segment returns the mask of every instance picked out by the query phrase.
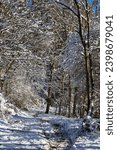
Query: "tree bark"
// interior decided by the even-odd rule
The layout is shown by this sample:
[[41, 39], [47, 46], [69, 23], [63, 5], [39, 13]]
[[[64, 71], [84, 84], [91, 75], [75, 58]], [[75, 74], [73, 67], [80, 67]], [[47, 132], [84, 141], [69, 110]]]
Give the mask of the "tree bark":
[[48, 92], [47, 103], [46, 112], [44, 113], [48, 114], [49, 112], [50, 107], [51, 103], [51, 87], [48, 87]]
[[71, 89], [72, 91], [71, 86], [71, 78], [69, 74], [68, 88], [69, 95], [68, 100], [68, 117], [72, 116], [71, 115]]
[[61, 98], [60, 96], [59, 105], [59, 112], [58, 113], [60, 116], [61, 112], [62, 100], [66, 99], [64, 97], [64, 73], [62, 76], [61, 83], [60, 83], [62, 94], [61, 92], [62, 96]]
[[49, 111], [51, 104], [51, 98], [52, 90], [51, 86], [53, 73], [53, 64], [50, 62], [48, 62], [47, 66], [47, 70], [48, 84], [48, 95], [46, 101], [47, 99], [47, 104], [45, 113], [47, 113], [48, 115]]
[[76, 86], [74, 89], [74, 95], [73, 108], [73, 116], [77, 116], [76, 113], [76, 111], [77, 99], [78, 98], [77, 93], [78, 88]]

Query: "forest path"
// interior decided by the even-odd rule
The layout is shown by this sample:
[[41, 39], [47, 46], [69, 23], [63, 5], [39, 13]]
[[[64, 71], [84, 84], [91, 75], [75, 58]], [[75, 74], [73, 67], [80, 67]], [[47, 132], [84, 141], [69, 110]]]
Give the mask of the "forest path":
[[3, 150], [54, 150], [80, 150], [99, 149], [99, 137], [96, 135], [91, 137], [90, 135], [78, 136], [80, 134], [81, 130], [81, 121], [77, 119], [69, 119], [65, 117], [59, 116], [50, 115], [42, 114], [35, 118], [30, 116], [21, 116], [16, 114], [12, 116], [9, 120], [10, 123], [6, 123], [2, 120], [0, 120], [0, 149]]
[[22, 111], [18, 109], [17, 108], [15, 113], [14, 108], [14, 107], [8, 103], [6, 99], [4, 98], [2, 94], [0, 94], [1, 113], [0, 124], [0, 149], [3, 150], [80, 150], [99, 149], [99, 133], [97, 132], [87, 133], [83, 132], [82, 127], [82, 119], [74, 118], [68, 118], [63, 116], [48, 114], [40, 114], [40, 112], [35, 109], [34, 110], [26, 111]]
[[64, 125], [66, 121], [66, 118], [60, 116], [48, 115], [43, 114], [36, 118], [32, 117], [23, 117], [19, 115], [15, 115], [10, 118], [12, 119], [9, 119], [9, 123], [5, 123], [2, 119], [0, 122], [0, 149], [5, 150], [12, 150], [16, 149], [21, 150], [37, 150], [35, 149], [42, 150], [62, 150], [66, 148], [69, 142], [67, 135], [65, 133], [64, 129]]

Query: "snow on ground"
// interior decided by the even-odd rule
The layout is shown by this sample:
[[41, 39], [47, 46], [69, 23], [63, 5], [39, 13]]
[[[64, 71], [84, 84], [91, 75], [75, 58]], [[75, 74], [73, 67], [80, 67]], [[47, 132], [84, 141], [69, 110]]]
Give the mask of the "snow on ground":
[[2, 115], [3, 115], [0, 120], [0, 149], [3, 150], [98, 150], [99, 148], [99, 133], [98, 131], [92, 132], [83, 132], [82, 125], [82, 120], [80, 119], [73, 118], [69, 118], [61, 116], [45, 114], [40, 114], [35, 116], [34, 111], [33, 109], [33, 113], [31, 112], [21, 112], [20, 110], [16, 112], [12, 111], [9, 112], [11, 113], [5, 113], [4, 109], [12, 109], [10, 108], [5, 108], [9, 105], [7, 104], [6, 106], [6, 101], [2, 95], [0, 95], [0, 101], [4, 101], [0, 104], [2, 104]]

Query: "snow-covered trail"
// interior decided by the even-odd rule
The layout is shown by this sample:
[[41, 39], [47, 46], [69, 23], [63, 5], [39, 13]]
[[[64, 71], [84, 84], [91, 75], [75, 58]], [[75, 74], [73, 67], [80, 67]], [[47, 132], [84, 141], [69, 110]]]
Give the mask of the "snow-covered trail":
[[12, 124], [8, 124], [4, 123], [1, 119], [0, 124], [0, 149], [5, 150], [56, 150], [92, 150], [99, 149], [99, 136], [98, 138], [95, 134], [95, 138], [87, 135], [88, 136], [78, 136], [78, 135], [80, 131], [78, 127], [81, 124], [75, 119], [69, 119], [64, 117], [58, 116], [46, 115], [42, 114], [44, 115], [39, 115], [37, 118], [20, 116], [16, 115], [12, 116]]
[[25, 117], [27, 118], [15, 115], [12, 120], [13, 125], [7, 124], [5, 124], [5, 123], [1, 121], [0, 126], [0, 149], [6, 149], [11, 150], [16, 149], [23, 150], [37, 150], [35, 149], [44, 150], [49, 150], [52, 146], [56, 147], [58, 145], [53, 145], [56, 144], [53, 140], [53, 142], [51, 141], [55, 138], [54, 135], [55, 133], [54, 128], [49, 122], [39, 118], [35, 118], [29, 117], [31, 118]]
[[[65, 122], [65, 118], [63, 117], [54, 116], [46, 115], [42, 115], [37, 118], [30, 117], [23, 117], [16, 115], [12, 117], [12, 124], [7, 124], [2, 121], [0, 123], [0, 149], [6, 149], [10, 150], [14, 149], [25, 150], [34, 150], [38, 149], [43, 150], [48, 150], [52, 149], [52, 150], [56, 149], [60, 150], [64, 149], [68, 146], [69, 142], [69, 140], [66, 135], [64, 129]], [[63, 129], [63, 133], [62, 131]]]
[[19, 110], [15, 111], [13, 106], [9, 104], [2, 94], [0, 94], [1, 113], [0, 124], [0, 149], [3, 150], [98, 150], [99, 148], [99, 134], [98, 132], [88, 133], [87, 134], [82, 132], [82, 119], [68, 118], [61, 116], [46, 114], [40, 114], [33, 110], [34, 111], [24, 112]]

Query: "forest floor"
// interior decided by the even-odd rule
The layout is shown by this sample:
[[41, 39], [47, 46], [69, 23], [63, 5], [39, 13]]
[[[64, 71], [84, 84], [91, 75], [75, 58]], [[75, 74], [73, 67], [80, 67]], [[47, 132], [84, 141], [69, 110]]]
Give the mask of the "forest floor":
[[1, 112], [0, 125], [0, 149], [3, 150], [98, 150], [99, 148], [100, 138], [99, 131], [95, 130], [91, 132], [86, 132], [83, 128], [83, 124], [82, 119], [74, 118], [69, 118], [61, 116], [49, 114], [40, 114], [36, 109], [31, 111], [23, 111], [17, 110], [15, 113], [12, 105], [8, 104], [2, 95], [0, 95]]

